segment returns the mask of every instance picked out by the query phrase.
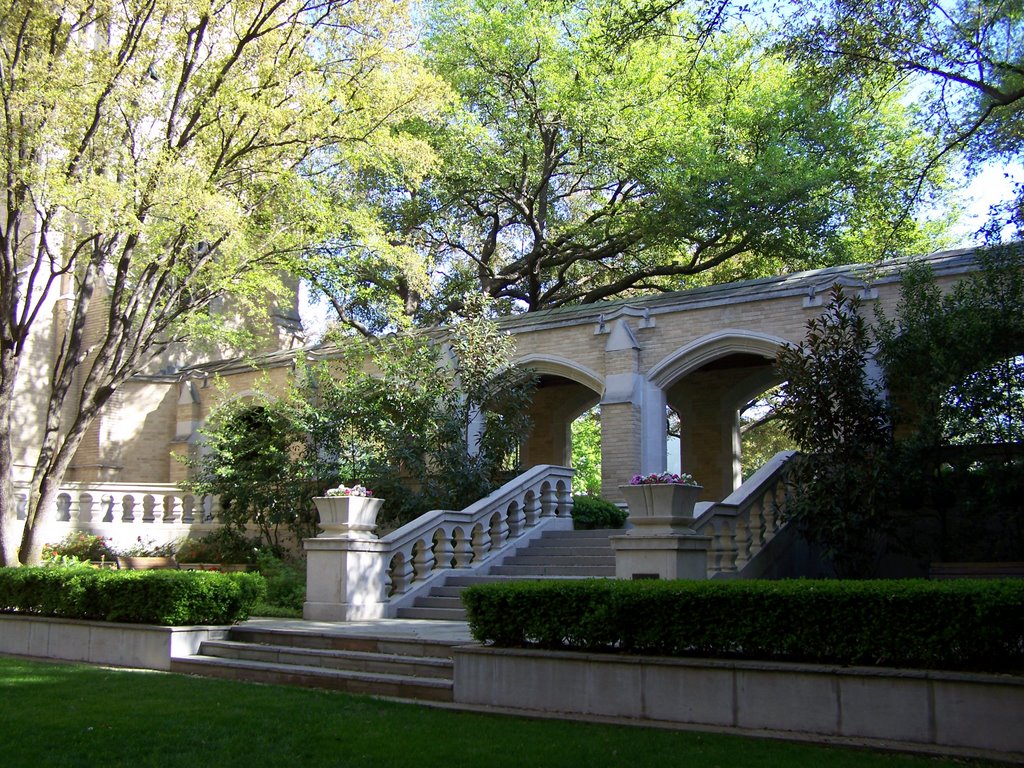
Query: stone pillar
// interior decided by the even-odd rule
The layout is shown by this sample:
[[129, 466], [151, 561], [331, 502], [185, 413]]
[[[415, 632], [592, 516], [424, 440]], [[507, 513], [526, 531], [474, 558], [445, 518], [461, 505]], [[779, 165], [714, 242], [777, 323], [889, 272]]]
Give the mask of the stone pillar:
[[303, 619], [313, 621], [350, 621], [386, 617], [387, 564], [384, 560], [386, 546], [373, 535], [358, 537], [347, 537], [321, 537], [303, 540], [303, 544], [307, 557], [307, 598], [303, 608]]
[[616, 577], [622, 579], [678, 579], [703, 580], [707, 578], [709, 549], [712, 539], [695, 533], [692, 527], [694, 520], [694, 505], [702, 489], [697, 486], [665, 485], [626, 486], [619, 491], [629, 501], [629, 521], [633, 526], [624, 535], [614, 536], [610, 539], [616, 558]]

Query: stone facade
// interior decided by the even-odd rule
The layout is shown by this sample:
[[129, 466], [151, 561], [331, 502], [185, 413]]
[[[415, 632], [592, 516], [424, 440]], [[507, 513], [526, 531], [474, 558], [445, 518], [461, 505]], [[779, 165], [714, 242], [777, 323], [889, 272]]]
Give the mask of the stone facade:
[[[647, 297], [640, 297], [503, 318], [501, 325], [515, 337], [517, 361], [536, 369], [542, 380], [532, 411], [535, 426], [524, 442], [522, 456], [526, 466], [569, 463], [571, 422], [592, 405], [601, 403], [604, 495], [617, 499], [617, 486], [636, 473], [666, 469], [665, 406], [670, 405], [682, 416], [682, 464], [705, 486], [705, 500], [721, 500], [738, 486], [738, 411], [746, 403], [777, 382], [771, 365], [778, 348], [804, 339], [806, 322], [827, 306], [829, 289], [835, 282], [862, 296], [871, 317], [878, 305], [892, 316], [898, 299], [900, 272], [908, 263], [900, 261], [876, 265], [854, 265]], [[252, 360], [222, 359], [177, 348], [168, 352], [116, 394], [93, 427], [74, 462], [69, 480], [149, 483], [182, 481], [185, 469], [176, 458], [193, 450], [198, 430], [219, 401], [286, 385], [296, 350], [276, 349]], [[39, 390], [26, 382], [18, 394], [24, 403], [16, 418], [18, 461], [26, 472], [31, 465], [43, 404]], [[942, 284], [950, 284], [977, 266], [971, 251], [950, 251], [925, 258]], [[34, 351], [33, 366], [43, 375], [54, 344], [45, 322]], [[287, 347], [290, 330], [280, 325], [267, 344]], [[307, 355], [330, 357], [330, 347], [307, 348]]]

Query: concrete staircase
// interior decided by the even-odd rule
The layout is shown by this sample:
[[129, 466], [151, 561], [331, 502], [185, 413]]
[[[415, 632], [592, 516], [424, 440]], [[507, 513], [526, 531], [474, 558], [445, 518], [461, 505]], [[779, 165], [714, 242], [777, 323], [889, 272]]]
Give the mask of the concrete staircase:
[[490, 567], [486, 573], [477, 575], [449, 575], [443, 585], [432, 588], [428, 594], [415, 598], [412, 606], [398, 609], [398, 618], [459, 621], [466, 621], [466, 615], [461, 602], [461, 592], [469, 585], [499, 581], [580, 578], [606, 578], [615, 576], [615, 557], [609, 541], [609, 536], [623, 533], [619, 530], [604, 529], [591, 531], [575, 531], [571, 530], [547, 531], [501, 563]]
[[453, 700], [453, 665], [451, 647], [459, 643], [407, 637], [355, 637], [326, 632], [243, 627], [231, 628], [228, 639], [203, 642], [197, 655], [172, 659], [171, 672], [222, 678], [333, 689], [388, 697], [449, 702]]

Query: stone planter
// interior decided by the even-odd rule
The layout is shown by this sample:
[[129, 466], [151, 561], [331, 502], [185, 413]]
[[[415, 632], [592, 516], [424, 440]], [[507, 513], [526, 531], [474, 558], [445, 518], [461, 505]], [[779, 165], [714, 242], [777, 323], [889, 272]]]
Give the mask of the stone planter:
[[648, 534], [659, 533], [693, 533], [694, 508], [702, 490], [702, 486], [675, 484], [642, 484], [640, 485], [620, 485], [619, 489], [629, 508], [628, 521], [638, 533]]
[[376, 527], [376, 519], [384, 500], [379, 498], [355, 496], [340, 496], [336, 497], [317, 497], [313, 499], [319, 514], [320, 524], [324, 531], [321, 537], [328, 538], [346, 537], [375, 538], [373, 532]]

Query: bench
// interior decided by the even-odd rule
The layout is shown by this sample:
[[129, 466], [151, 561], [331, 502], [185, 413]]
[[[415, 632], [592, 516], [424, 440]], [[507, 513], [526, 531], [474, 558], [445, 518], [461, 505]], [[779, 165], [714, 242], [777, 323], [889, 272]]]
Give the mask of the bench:
[[118, 568], [124, 570], [143, 570], [166, 569], [179, 569], [179, 565], [175, 557], [171, 556], [117, 556]]

